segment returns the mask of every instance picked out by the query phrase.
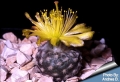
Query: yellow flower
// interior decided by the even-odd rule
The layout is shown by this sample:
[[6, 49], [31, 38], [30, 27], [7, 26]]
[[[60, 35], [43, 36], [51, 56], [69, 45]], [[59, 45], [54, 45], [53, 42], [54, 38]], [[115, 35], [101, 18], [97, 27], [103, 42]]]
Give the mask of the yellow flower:
[[36, 26], [32, 27], [34, 28], [34, 30], [26, 29], [23, 30], [23, 35], [27, 37], [32, 36], [34, 35], [39, 37], [38, 42], [38, 44], [43, 41], [48, 40], [49, 40], [52, 45], [55, 46], [56, 46], [58, 42], [59, 44], [59, 41], [63, 42], [66, 46], [72, 46], [76, 47], [85, 45], [83, 40], [90, 40], [92, 37], [94, 33], [94, 31], [91, 31], [91, 27], [86, 27], [84, 23], [75, 25], [73, 28], [73, 26], [75, 23], [77, 18], [78, 18], [76, 14], [78, 13], [71, 10], [73, 9], [68, 8], [68, 11], [63, 11], [61, 10], [63, 9], [59, 10], [58, 5], [58, 1], [53, 2], [55, 3], [56, 9], [51, 10], [48, 16], [47, 10], [41, 11], [41, 15], [40, 16], [38, 11], [35, 16], [37, 20], [38, 21], [35, 21], [31, 18], [27, 12], [26, 11], [25, 16]]

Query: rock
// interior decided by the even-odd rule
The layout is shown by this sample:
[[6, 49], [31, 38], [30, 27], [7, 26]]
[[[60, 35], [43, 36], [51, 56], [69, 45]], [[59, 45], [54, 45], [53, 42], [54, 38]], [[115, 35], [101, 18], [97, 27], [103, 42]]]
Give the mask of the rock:
[[4, 59], [4, 57], [3, 59], [0, 55], [0, 67], [1, 65], [5, 66], [6, 64], [6, 63]]
[[38, 40], [36, 36], [31, 36], [27, 39], [30, 40], [33, 44], [33, 42], [37, 42], [37, 40]]
[[93, 58], [90, 64], [91, 68], [95, 69], [95, 70], [99, 68], [106, 63], [107, 63], [107, 61], [101, 57], [97, 57], [99, 58]]
[[[27, 38], [22, 39], [24, 40], [17, 39], [17, 37], [11, 32], [10, 32], [3, 35], [4, 39], [0, 39], [0, 73], [1, 71], [0, 76], [3, 79], [0, 79], [0, 82], [49, 82], [53, 82], [53, 77], [47, 76], [43, 76], [45, 75], [40, 74], [40, 71], [38, 67], [37, 68], [37, 63], [35, 59], [36, 59], [36, 54], [38, 51], [38, 46], [43, 46], [44, 48], [44, 44], [48, 41], [45, 41], [43, 42], [39, 45], [36, 44], [37, 40], [38, 37], [34, 36], [30, 36], [27, 40]], [[80, 49], [83, 54], [83, 56], [82, 54], [84, 60], [82, 61], [83, 67], [83, 69], [81, 69], [78, 75], [79, 76], [74, 76], [70, 78], [69, 78], [64, 82], [78, 82], [78, 80], [83, 80], [87, 78], [103, 65], [107, 63], [108, 62], [113, 61], [114, 58], [112, 56], [112, 51], [110, 48], [109, 49], [105, 43], [105, 39], [103, 37], [102, 39], [98, 41], [99, 40], [93, 41], [94, 40], [86, 41], [85, 40], [85, 44], [83, 48], [77, 48]], [[10, 37], [8, 36], [10, 33]], [[14, 38], [9, 38], [12, 37]]]
[[42, 76], [44, 77], [42, 77], [37, 81], [40, 82], [49, 82], [47, 81], [52, 82], [53, 82], [53, 79], [50, 77]]
[[109, 57], [105, 60], [107, 60], [107, 62], [109, 62], [113, 61], [113, 57]]
[[20, 82], [17, 80], [21, 77], [15, 74], [13, 74], [10, 76], [11, 82]]
[[24, 82], [28, 80], [29, 80], [29, 74], [25, 75], [25, 76], [18, 79], [19, 82]]
[[17, 41], [17, 37], [11, 32], [10, 32], [3, 34], [3, 38], [6, 40], [8, 40], [14, 43], [18, 42]]
[[7, 73], [8, 71], [4, 66], [0, 66], [0, 82], [3, 82], [7, 77]]
[[24, 81], [27, 82], [34, 82], [36, 81], [29, 80]]
[[38, 48], [37, 48], [33, 50], [33, 54], [32, 57], [35, 58], [38, 51]]
[[100, 55], [102, 52], [106, 47], [106, 45], [104, 44], [100, 44], [98, 45], [94, 48], [91, 50], [91, 54], [93, 57], [97, 57], [100, 56]]
[[5, 45], [3, 41], [4, 40], [0, 40], [0, 55], [2, 53]]
[[18, 38], [18, 44], [21, 44], [22, 42], [20, 38]]
[[42, 76], [42, 74], [38, 73], [34, 73], [34, 77], [41, 78]]
[[8, 48], [13, 49], [13, 47], [12, 43], [8, 40], [6, 40], [5, 44]]
[[107, 62], [113, 61], [114, 58], [112, 56], [112, 52], [111, 48], [107, 48], [102, 52], [101, 56], [102, 54], [102, 58], [106, 59]]
[[112, 57], [112, 52], [110, 48], [106, 48], [102, 53], [102, 57], [105, 59], [110, 58], [108, 57]]
[[13, 63], [7, 67], [9, 67], [11, 69], [15, 67], [20, 68], [20, 65], [17, 63]]
[[21, 77], [23, 77], [29, 73], [26, 71], [20, 70], [20, 69], [16, 67], [12, 69], [11, 72], [13, 74], [17, 75]]
[[95, 71], [96, 70], [91, 69], [87, 69], [89, 70], [84, 71], [80, 77], [78, 78], [81, 80], [83, 80], [87, 78], [92, 75]]
[[12, 56], [16, 55], [16, 50], [8, 48], [9, 47], [5, 46], [1, 55], [5, 60], [8, 56]]
[[29, 74], [28, 74], [23, 77], [18, 76], [14, 74], [12, 74], [10, 78], [11, 80], [11, 82], [27, 82], [25, 81], [29, 80]]
[[6, 82], [13, 82], [11, 80], [11, 76], [4, 81]]
[[47, 81], [52, 82], [53, 82], [53, 78], [48, 76], [44, 76], [39, 73], [35, 73], [35, 77], [39, 78], [38, 82], [49, 82]]
[[[36, 73], [40, 72], [39, 68], [36, 66], [35, 66], [29, 70], [28, 71], [30, 74], [30, 79], [33, 79], [35, 73]], [[35, 77], [35, 79], [36, 79], [36, 78]]]
[[24, 70], [28, 70], [32, 68], [35, 64], [35, 61], [34, 60], [28, 63], [19, 69]]
[[38, 82], [38, 79], [36, 77], [32, 77], [32, 82]]
[[9, 57], [6, 59], [6, 63], [9, 67], [10, 66], [16, 61], [16, 56], [14, 55]]
[[87, 69], [91, 69], [90, 65], [88, 64], [90, 63], [85, 62], [84, 65], [85, 63], [85, 68], [82, 70]]
[[26, 38], [24, 38], [21, 42], [21, 44], [31, 44], [31, 41]]
[[11, 74], [11, 81], [14, 82], [20, 82], [24, 81], [29, 80], [29, 75], [27, 71], [20, 70], [20, 69], [16, 67], [12, 69], [11, 72], [12, 76]]
[[30, 55], [26, 55], [19, 51], [17, 51], [16, 60], [17, 58], [17, 63], [21, 65], [22, 66], [31, 61], [31, 59], [32, 59]]
[[16, 43], [12, 43], [12, 45], [14, 49], [18, 49], [18, 44]]
[[48, 76], [43, 76], [42, 74], [38, 73], [34, 73], [34, 77], [33, 75], [32, 80], [34, 82], [49, 82], [47, 81], [52, 82], [53, 82], [53, 78]]
[[79, 80], [80, 79], [76, 76], [75, 76], [71, 78], [69, 78], [64, 82], [78, 82]]
[[101, 38], [100, 42], [103, 44], [105, 44], [105, 39], [103, 38]]
[[5, 43], [7, 41], [3, 39], [0, 39], [0, 43], [1, 42]]
[[36, 42], [30, 43], [33, 44], [31, 45], [35, 47], [33, 48], [38, 48], [38, 44], [37, 46]]
[[21, 47], [19, 48], [21, 52], [28, 55], [32, 55], [33, 53], [32, 52], [34, 48], [35, 47], [30, 44], [23, 44], [19, 46]]

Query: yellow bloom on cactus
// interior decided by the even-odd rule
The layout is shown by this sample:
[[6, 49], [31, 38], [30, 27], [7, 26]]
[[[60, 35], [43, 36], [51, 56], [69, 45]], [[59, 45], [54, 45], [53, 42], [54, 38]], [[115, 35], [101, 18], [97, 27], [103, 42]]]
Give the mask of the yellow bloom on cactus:
[[56, 9], [51, 10], [49, 14], [48, 14], [47, 10], [41, 11], [40, 12], [42, 13], [37, 12], [35, 16], [37, 20], [38, 21], [34, 21], [26, 11], [25, 16], [35, 25], [33, 30], [28, 29], [24, 29], [23, 31], [23, 35], [27, 37], [32, 36], [37, 36], [39, 37], [38, 42], [38, 44], [43, 41], [48, 40], [49, 40], [52, 45], [55, 46], [56, 46], [58, 42], [59, 44], [59, 41], [63, 42], [66, 46], [72, 46], [76, 47], [85, 45], [83, 40], [90, 40], [92, 37], [94, 33], [94, 31], [91, 31], [91, 27], [86, 27], [84, 23], [75, 25], [73, 28], [74, 23], [75, 24], [77, 17], [78, 19], [77, 14], [78, 13], [71, 10], [73, 9], [68, 8], [68, 11], [67, 11], [60, 9], [59, 11], [58, 5], [58, 1], [53, 2], [55, 3]]

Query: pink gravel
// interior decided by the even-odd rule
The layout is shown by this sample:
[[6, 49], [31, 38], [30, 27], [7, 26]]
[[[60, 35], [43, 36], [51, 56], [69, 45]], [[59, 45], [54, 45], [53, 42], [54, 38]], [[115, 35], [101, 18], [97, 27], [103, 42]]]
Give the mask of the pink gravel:
[[[28, 38], [29, 39], [25, 38], [22, 40], [21, 40], [15, 36], [12, 32], [8, 32], [8, 33], [3, 34], [3, 39], [0, 39], [0, 78], [1, 76], [0, 82], [53, 82], [53, 78], [49, 76], [43, 76], [42, 74], [38, 73], [38, 68], [34, 65], [36, 64], [35, 59], [36, 54], [38, 50], [38, 47], [36, 43], [38, 37], [32, 36]], [[90, 50], [84, 49], [86, 48], [82, 49], [83, 57], [87, 59], [89, 61], [84, 61], [84, 68], [80, 71], [80, 75], [79, 76], [75, 76], [66, 80], [66, 82], [78, 82], [78, 80], [83, 80], [90, 76], [92, 74], [103, 65], [111, 61], [113, 61], [112, 54], [112, 53], [111, 49], [106, 46], [105, 41], [103, 38], [99, 41], [94, 41], [94, 42], [96, 45], [96, 47], [95, 47]], [[89, 42], [85, 44], [89, 44], [85, 47], [90, 47], [90, 46], [92, 42], [90, 40]], [[44, 45], [44, 42], [43, 43]]]

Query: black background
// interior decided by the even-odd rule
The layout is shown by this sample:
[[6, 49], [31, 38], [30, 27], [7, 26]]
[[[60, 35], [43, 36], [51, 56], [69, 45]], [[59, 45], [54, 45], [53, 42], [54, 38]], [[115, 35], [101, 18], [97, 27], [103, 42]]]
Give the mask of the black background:
[[[93, 1], [91, 0], [59, 0], [59, 7], [63, 6], [61, 7], [66, 10], [68, 9], [66, 8], [72, 8], [75, 12], [77, 9], [78, 13], [78, 16], [77, 23], [86, 23], [86, 25], [91, 26], [92, 26], [93, 30], [95, 30], [95, 33], [94, 38], [99, 39], [103, 36], [106, 40], [107, 45], [112, 48], [113, 53], [117, 63], [118, 63], [119, 58], [118, 56], [120, 55], [119, 52], [119, 38], [120, 38], [119, 34], [119, 30], [120, 26], [119, 25], [120, 21], [119, 16], [119, 3], [111, 0], [112, 1], [98, 0]], [[27, 12], [30, 14], [33, 19], [36, 12], [44, 9], [48, 9], [48, 11], [54, 8], [55, 8], [54, 1], [54, 0], [17, 0], [2, 0], [4, 1], [0, 1], [0, 22], [1, 20], [0, 27], [0, 38], [2, 38], [2, 34], [6, 32], [12, 31], [16, 35], [21, 38], [23, 38], [21, 34], [22, 34], [22, 29], [27, 28], [31, 28], [32, 25], [30, 21], [25, 17], [24, 13]]]

